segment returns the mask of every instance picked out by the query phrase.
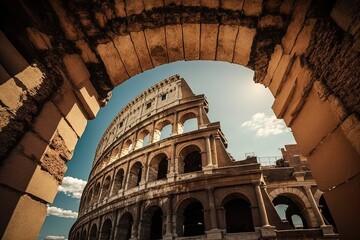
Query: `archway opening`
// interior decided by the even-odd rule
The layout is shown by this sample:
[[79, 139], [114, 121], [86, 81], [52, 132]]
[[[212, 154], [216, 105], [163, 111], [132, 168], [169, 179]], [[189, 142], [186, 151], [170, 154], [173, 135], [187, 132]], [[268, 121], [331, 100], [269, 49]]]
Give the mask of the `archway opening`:
[[139, 186], [140, 182], [142, 178], [142, 171], [143, 167], [141, 162], [136, 162], [131, 168], [130, 173], [129, 171], [128, 189], [138, 186]]
[[224, 205], [226, 222], [226, 233], [246, 232], [250, 232], [254, 231], [253, 218], [252, 220], [251, 205], [246, 200], [239, 198], [234, 198], [230, 200]]
[[115, 178], [113, 190], [112, 195], [113, 193], [113, 195], [118, 193], [118, 191], [122, 189], [122, 187], [124, 176], [124, 171], [125, 170], [121, 169], [117, 171]]
[[123, 214], [119, 221], [117, 226], [117, 230], [115, 239], [122, 239], [126, 240], [131, 238], [132, 232], [133, 217], [132, 217], [131, 213], [127, 212]]
[[89, 240], [96, 240], [97, 238], [97, 225], [95, 224], [93, 224], [90, 231]]
[[292, 228], [308, 228], [308, 225], [302, 212], [300, 206], [297, 205], [295, 201], [293, 201], [290, 197], [282, 195], [280, 195], [276, 197], [272, 201], [279, 216], [284, 222], [288, 222]]
[[104, 181], [101, 193], [101, 197], [100, 199], [101, 201], [105, 199], [107, 196], [108, 198], [108, 196], [110, 189], [111, 181], [111, 177], [109, 176], [108, 175]]
[[194, 151], [189, 153], [185, 156], [184, 163], [184, 173], [186, 173], [200, 171], [202, 170], [202, 166], [201, 155], [199, 151]]
[[94, 204], [98, 202], [99, 200], [99, 199], [101, 188], [100, 182], [99, 181], [96, 185], [94, 192], [94, 195], [92, 203]]
[[139, 238], [146, 240], [151, 240], [162, 239], [163, 233], [163, 213], [162, 209], [158, 206], [151, 206], [144, 211], [143, 218], [142, 220], [140, 233], [141, 237]]
[[148, 170], [148, 181], [152, 181], [159, 180], [165, 178], [168, 171], [168, 158], [166, 154], [164, 153], [160, 153], [151, 159]]
[[103, 240], [110, 240], [111, 236], [112, 228], [112, 221], [110, 219], [106, 219], [102, 226], [100, 239]]
[[80, 240], [87, 240], [87, 233], [86, 229], [84, 229], [81, 234], [81, 236]]
[[184, 218], [183, 223], [183, 236], [196, 236], [205, 234], [204, 212], [203, 205], [198, 201], [194, 201], [189, 204], [184, 210], [183, 217]]
[[160, 162], [158, 166], [157, 180], [163, 179], [167, 177], [166, 176], [168, 171], [168, 160], [165, 158], [163, 158]]
[[170, 124], [165, 125], [161, 130], [160, 137], [159, 141], [160, 140], [162, 140], [171, 136], [172, 129], [172, 125]]

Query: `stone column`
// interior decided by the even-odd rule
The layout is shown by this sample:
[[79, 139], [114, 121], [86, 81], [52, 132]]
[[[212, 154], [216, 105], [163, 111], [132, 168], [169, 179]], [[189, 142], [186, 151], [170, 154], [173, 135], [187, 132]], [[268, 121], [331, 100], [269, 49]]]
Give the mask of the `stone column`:
[[202, 128], [204, 124], [203, 113], [203, 107], [201, 106], [199, 106], [198, 111], [199, 116], [198, 121], [198, 129]]
[[173, 196], [171, 193], [167, 198], [167, 204], [166, 221], [166, 231], [164, 237], [163, 235], [163, 239], [164, 239], [168, 240], [173, 239], [172, 230], [172, 202]]
[[[267, 227], [270, 226], [269, 223], [267, 215], [265, 206], [261, 192], [260, 185], [258, 184], [255, 185], [255, 190], [258, 203], [262, 225], [263, 227]], [[261, 184], [261, 186], [263, 189], [265, 185], [263, 184]]]
[[218, 162], [217, 153], [216, 141], [220, 141], [220, 136], [217, 134], [216, 134], [213, 139], [213, 153], [214, 151], [213, 157], [214, 155], [213, 162], [214, 166], [218, 167], [216, 166], [218, 166]]
[[207, 160], [207, 166], [212, 167], [213, 165], [212, 156], [211, 147], [210, 138], [208, 135], [206, 138], [206, 144]]
[[136, 205], [136, 211], [134, 219], [134, 222], [132, 227], [131, 240], [137, 240], [138, 238], [139, 227], [141, 211], [141, 202], [137, 202]]
[[174, 112], [173, 116], [174, 116], [173, 120], [173, 124], [172, 129], [171, 136], [177, 135], [178, 133], [178, 112], [176, 112], [178, 111]]
[[217, 219], [216, 210], [214, 199], [214, 192], [213, 194], [214, 189], [212, 188], [208, 188], [207, 190], [209, 205], [210, 211], [210, 215], [211, 229], [208, 231], [206, 231], [207, 239], [218, 240], [223, 239], [222, 233], [220, 229], [218, 229], [218, 223]]

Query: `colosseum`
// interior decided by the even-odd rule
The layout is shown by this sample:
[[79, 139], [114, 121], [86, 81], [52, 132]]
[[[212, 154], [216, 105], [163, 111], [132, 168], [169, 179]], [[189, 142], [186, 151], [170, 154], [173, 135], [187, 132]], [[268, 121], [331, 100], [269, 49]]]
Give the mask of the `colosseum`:
[[[325, 216], [332, 221], [324, 201], [308, 168], [306, 159], [300, 155], [295, 145], [286, 145], [286, 149], [282, 149], [283, 156], [274, 167], [261, 166], [254, 155], [240, 161], [235, 161], [227, 151], [227, 141], [221, 130], [219, 122], [210, 122], [207, 116], [208, 104], [205, 95], [195, 95], [184, 79], [176, 75], [160, 82], [143, 92], [124, 107], [108, 127], [98, 145], [89, 179], [82, 195], [78, 219], [71, 230], [70, 237], [75, 240], [112, 239], [285, 239], [293, 238], [310, 239], [333, 239], [337, 237]], [[285, 216], [282, 220], [275, 208], [279, 205], [286, 205]], [[190, 127], [189, 123], [192, 119], [196, 126]], [[320, 204], [324, 213], [318, 209]], [[166, 128], [170, 129], [167, 136]]]

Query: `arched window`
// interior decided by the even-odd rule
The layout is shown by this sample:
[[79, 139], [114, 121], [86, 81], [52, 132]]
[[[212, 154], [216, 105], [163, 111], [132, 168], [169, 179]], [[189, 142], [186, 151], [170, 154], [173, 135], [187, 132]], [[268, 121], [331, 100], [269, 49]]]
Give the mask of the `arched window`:
[[91, 202], [93, 195], [93, 189], [91, 188], [87, 196], [86, 203], [86, 208], [89, 208], [91, 206]]
[[96, 224], [93, 224], [91, 228], [90, 233], [89, 240], [96, 240], [97, 238], [97, 228]]
[[246, 232], [250, 232], [254, 231], [254, 227], [252, 218], [251, 207], [250, 203], [243, 199], [238, 197], [234, 197], [225, 203], [224, 207], [225, 211], [226, 223], [226, 229], [227, 233]]
[[136, 149], [138, 149], [147, 145], [148, 145], [149, 142], [150, 132], [147, 129], [143, 130], [140, 134], [139, 132], [138, 138], [136, 142], [135, 150]]
[[190, 145], [181, 150], [179, 154], [178, 165], [179, 173], [186, 173], [200, 171], [202, 170], [202, 160], [200, 150], [196, 145]]
[[184, 217], [183, 226], [183, 236], [194, 236], [203, 235], [205, 230], [204, 221], [204, 215], [203, 208], [202, 204], [198, 201], [194, 201], [187, 206], [186, 207], [183, 213], [183, 219]]
[[123, 214], [119, 221], [117, 226], [117, 230], [115, 239], [117, 239], [126, 240], [131, 238], [132, 230], [133, 217], [132, 216], [129, 212], [125, 212], [127, 213]]
[[160, 138], [160, 140], [162, 140], [171, 136], [172, 128], [172, 126], [173, 125], [169, 124], [165, 126], [161, 129]]
[[140, 239], [149, 240], [158, 239], [162, 239], [163, 231], [163, 212], [161, 208], [157, 206], [152, 206], [144, 211], [142, 222], [142, 226], [140, 234]]
[[129, 171], [128, 189], [138, 186], [141, 180], [142, 176], [142, 167], [143, 169], [141, 162], [136, 162], [131, 168], [130, 173]]
[[117, 193], [122, 187], [124, 176], [124, 171], [125, 170], [121, 169], [116, 173], [114, 184], [113, 190], [112, 194], [117, 194]]
[[[277, 212], [278, 212], [279, 217], [282, 218], [283, 222], [291, 224], [290, 225], [290, 227], [295, 228], [307, 228], [307, 224], [303, 215], [299, 207], [290, 197], [283, 195], [279, 195], [273, 199], [273, 203]], [[295, 214], [297, 217], [292, 218]]]
[[94, 194], [93, 203], [97, 203], [99, 201], [100, 189], [101, 186], [99, 181], [96, 185], [94, 192]]
[[87, 240], [87, 233], [86, 229], [84, 229], [81, 234], [81, 236], [80, 240]]
[[121, 150], [120, 157], [122, 157], [129, 153], [130, 151], [131, 153], [133, 143], [132, 142], [129, 138], [123, 145], [122, 149]]
[[196, 114], [193, 112], [189, 112], [180, 117], [178, 124], [178, 128], [177, 133], [180, 134], [196, 130], [198, 129], [198, 123]]
[[102, 226], [100, 239], [103, 240], [110, 240], [112, 227], [112, 221], [110, 219], [106, 219]]
[[111, 178], [110, 176], [107, 176], [103, 184], [101, 195], [100, 201], [101, 199], [101, 202], [104, 198], [108, 196], [110, 190]]
[[172, 123], [168, 120], [166, 120], [157, 124], [153, 134], [153, 142], [158, 142], [156, 141], [162, 140], [171, 136], [172, 130]]
[[119, 147], [114, 148], [112, 151], [110, 159], [110, 163], [114, 161], [118, 158], [120, 153], [120, 149], [119, 148], [121, 147], [117, 146]]
[[156, 155], [150, 162], [148, 170], [149, 171], [148, 180], [149, 181], [153, 181], [165, 178], [168, 171], [168, 164], [167, 155], [163, 153]]

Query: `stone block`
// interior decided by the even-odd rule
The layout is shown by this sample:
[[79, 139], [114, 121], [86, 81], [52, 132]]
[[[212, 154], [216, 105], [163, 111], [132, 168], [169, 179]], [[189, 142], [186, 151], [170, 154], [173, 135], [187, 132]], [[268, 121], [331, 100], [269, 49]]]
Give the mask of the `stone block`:
[[125, 67], [130, 77], [135, 75], [141, 72], [141, 70], [138, 58], [132, 42], [131, 39], [130, 35], [126, 35], [122, 36], [118, 36], [113, 39], [115, 46], [120, 54], [121, 58], [123, 61]]
[[1, 64], [0, 65], [0, 84], [4, 83], [5, 82], [11, 78], [11, 77]]
[[185, 50], [184, 56], [185, 54], [185, 60], [199, 60], [200, 58], [200, 24], [183, 24], [182, 26], [183, 32], [184, 52]]
[[256, 30], [240, 26], [239, 27], [238, 34], [235, 45], [233, 60], [233, 62], [244, 66], [248, 66], [247, 65], [250, 59], [251, 47], [252, 46], [254, 37], [256, 33]]
[[272, 80], [269, 86], [269, 88], [274, 97], [276, 97], [281, 89], [282, 85], [286, 79], [287, 77], [287, 75], [291, 68], [293, 61], [293, 59], [291, 55], [283, 54], [275, 71], [273, 75]]
[[182, 26], [179, 24], [175, 25], [173, 25], [165, 26], [167, 51], [168, 51], [169, 62], [179, 61], [184, 59], [183, 45], [182, 34]]
[[280, 29], [284, 26], [284, 22], [282, 16], [276, 15], [266, 15], [262, 17], [261, 17], [258, 23], [258, 27], [261, 28], [266, 28], [270, 27]]
[[[46, 216], [47, 211], [47, 207], [44, 203], [37, 201], [25, 194], [21, 194], [10, 189], [6, 189], [0, 186], [0, 192], [1, 196], [0, 201], [0, 211], [2, 216], [0, 219], [0, 234], [2, 237], [2, 239], [37, 239], [42, 226]], [[25, 223], [32, 223], [30, 224], [23, 224]]]
[[162, 65], [168, 63], [167, 51], [166, 47], [165, 34], [165, 30], [164, 26], [159, 28], [151, 29], [146, 29], [145, 32], [146, 39], [148, 48], [149, 48], [149, 51], [154, 67]]
[[221, 61], [223, 61], [232, 62], [234, 53], [235, 43], [237, 36], [239, 27], [236, 25], [221, 25], [220, 24], [218, 41], [217, 48], [216, 60]]
[[297, 116], [293, 121], [293, 123], [291, 126], [294, 136], [297, 142], [303, 156], [308, 156], [311, 151], [318, 146], [321, 140], [325, 138], [328, 134], [332, 132], [340, 122], [340, 121], [337, 117], [333, 112], [330, 105], [328, 101], [322, 101], [314, 88], [312, 88], [306, 101], [301, 110]]
[[360, 124], [359, 120], [355, 115], [354, 113], [347, 118], [345, 120], [342, 124], [341, 126], [342, 130], [349, 141], [356, 151], [360, 154], [360, 137], [359, 139], [360, 133]]
[[263, 84], [268, 87], [272, 79], [274, 73], [279, 64], [281, 57], [282, 59], [283, 51], [283, 47], [282, 49], [281, 45], [276, 45], [276, 46], [273, 53], [272, 53], [268, 66], [267, 73], [263, 82]]
[[356, 177], [333, 189], [324, 193], [324, 196], [328, 206], [335, 221], [338, 230], [342, 239], [354, 239], [354, 236], [358, 236], [358, 229], [360, 229], [360, 222], [358, 219], [360, 212], [359, 201], [360, 203], [360, 175], [357, 175]]
[[80, 89], [85, 82], [89, 80], [90, 76], [90, 74], [81, 57], [77, 54], [66, 54], [64, 57], [64, 64], [66, 68], [67, 72], [71, 79], [76, 89]]
[[135, 14], [139, 14], [144, 10], [144, 6], [143, 1], [133, 0], [124, 0], [125, 2], [125, 10], [128, 16]]
[[200, 6], [200, 2], [202, 1], [199, 0], [182, 0], [182, 5], [185, 6]]
[[23, 99], [26, 98], [24, 89], [23, 89], [17, 85], [14, 78], [9, 79], [0, 85], [0, 90], [1, 94], [0, 96], [0, 100], [9, 110], [15, 114], [18, 109], [23, 106]]
[[[331, 18], [335, 21], [340, 28], [347, 32], [349, 29], [352, 23], [356, 18], [356, 14], [358, 14], [358, 8], [354, 7], [358, 4], [358, 1], [354, 0], [343, 1], [337, 0], [330, 14]], [[355, 31], [354, 33], [351, 34], [355, 34]]]
[[35, 65], [31, 65], [26, 68], [15, 76], [26, 88], [29, 95], [35, 97], [38, 92], [39, 89], [45, 80], [45, 77], [42, 71]]
[[250, 16], [259, 16], [261, 14], [262, 10], [262, 0], [244, 0], [243, 11], [245, 15]]
[[48, 173], [43, 171], [40, 166], [36, 164], [33, 160], [19, 153], [20, 152], [13, 151], [9, 156], [3, 163], [0, 172], [0, 181], [1, 183], [18, 191], [27, 193], [37, 197], [47, 202], [52, 202], [57, 192], [58, 182]]
[[294, 12], [293, 11], [291, 20], [287, 30], [282, 40], [282, 44], [284, 51], [285, 54], [289, 54], [294, 45], [296, 39], [299, 33], [303, 26], [311, 1], [301, 0], [297, 1], [296, 0]]
[[95, 54], [91, 49], [89, 45], [85, 40], [81, 39], [77, 41], [76, 40], [75, 44], [77, 48], [81, 51], [81, 57], [85, 63], [98, 63], [98, 60]]
[[154, 67], [152, 62], [145, 37], [144, 32], [140, 31], [141, 32], [131, 32], [130, 35], [136, 52], [139, 60], [142, 71], [149, 70], [147, 69], [151, 69]]
[[284, 0], [281, 4], [279, 9], [280, 13], [286, 15], [290, 15], [291, 12], [293, 8], [294, 2], [294, 0]]
[[163, 1], [153, 0], [146, 0], [148, 1], [144, 1], [144, 6], [145, 10], [153, 10], [151, 9], [155, 8], [163, 7]]
[[100, 106], [98, 100], [97, 102], [98, 96], [98, 95], [94, 87], [90, 81], [86, 81], [82, 88], [76, 91], [76, 94], [79, 98], [89, 118], [90, 119], [94, 119], [100, 109]]
[[219, 6], [219, 1], [221, 0], [201, 0], [201, 6], [203, 7], [214, 8], [218, 8]]
[[241, 11], [243, 8], [244, 0], [221, 0], [220, 6], [221, 8], [235, 11]]
[[114, 43], [110, 41], [110, 42], [99, 44], [96, 48], [96, 49], [102, 60], [105, 66], [107, 72], [114, 87], [120, 84], [129, 78], [125, 68], [118, 52], [114, 45]]
[[305, 53], [305, 51], [309, 45], [312, 33], [317, 20], [315, 19], [310, 19], [306, 20], [303, 27], [296, 40], [293, 48], [291, 52], [296, 55], [299, 56]]
[[27, 27], [26, 30], [27, 36], [32, 43], [35, 47], [36, 48], [43, 51], [48, 50], [52, 48], [51, 43], [49, 37], [45, 34], [41, 32], [37, 29], [32, 27]]
[[326, 137], [321, 143], [311, 154], [308, 158], [308, 162], [313, 175], [318, 185], [318, 187], [321, 191], [325, 191], [328, 189], [343, 183], [360, 172], [360, 155], [352, 146], [344, 134], [341, 128], [338, 128]]
[[283, 118], [284, 115], [292, 99], [294, 93], [297, 86], [297, 82], [296, 80], [301, 67], [299, 58], [297, 58], [294, 62], [286, 79], [279, 93], [276, 97], [274, 102], [272, 106], [272, 108], [277, 118]]
[[124, 0], [116, 0], [114, 1], [115, 3], [115, 12], [118, 17], [126, 17], [125, 4]]
[[219, 24], [201, 24], [201, 28], [200, 51], [200, 59], [203, 60], [215, 60], [218, 32], [219, 28]]
[[19, 143], [20, 149], [25, 155], [33, 159], [41, 159], [43, 155], [48, 147], [48, 144], [33, 133], [29, 131], [24, 136]]

